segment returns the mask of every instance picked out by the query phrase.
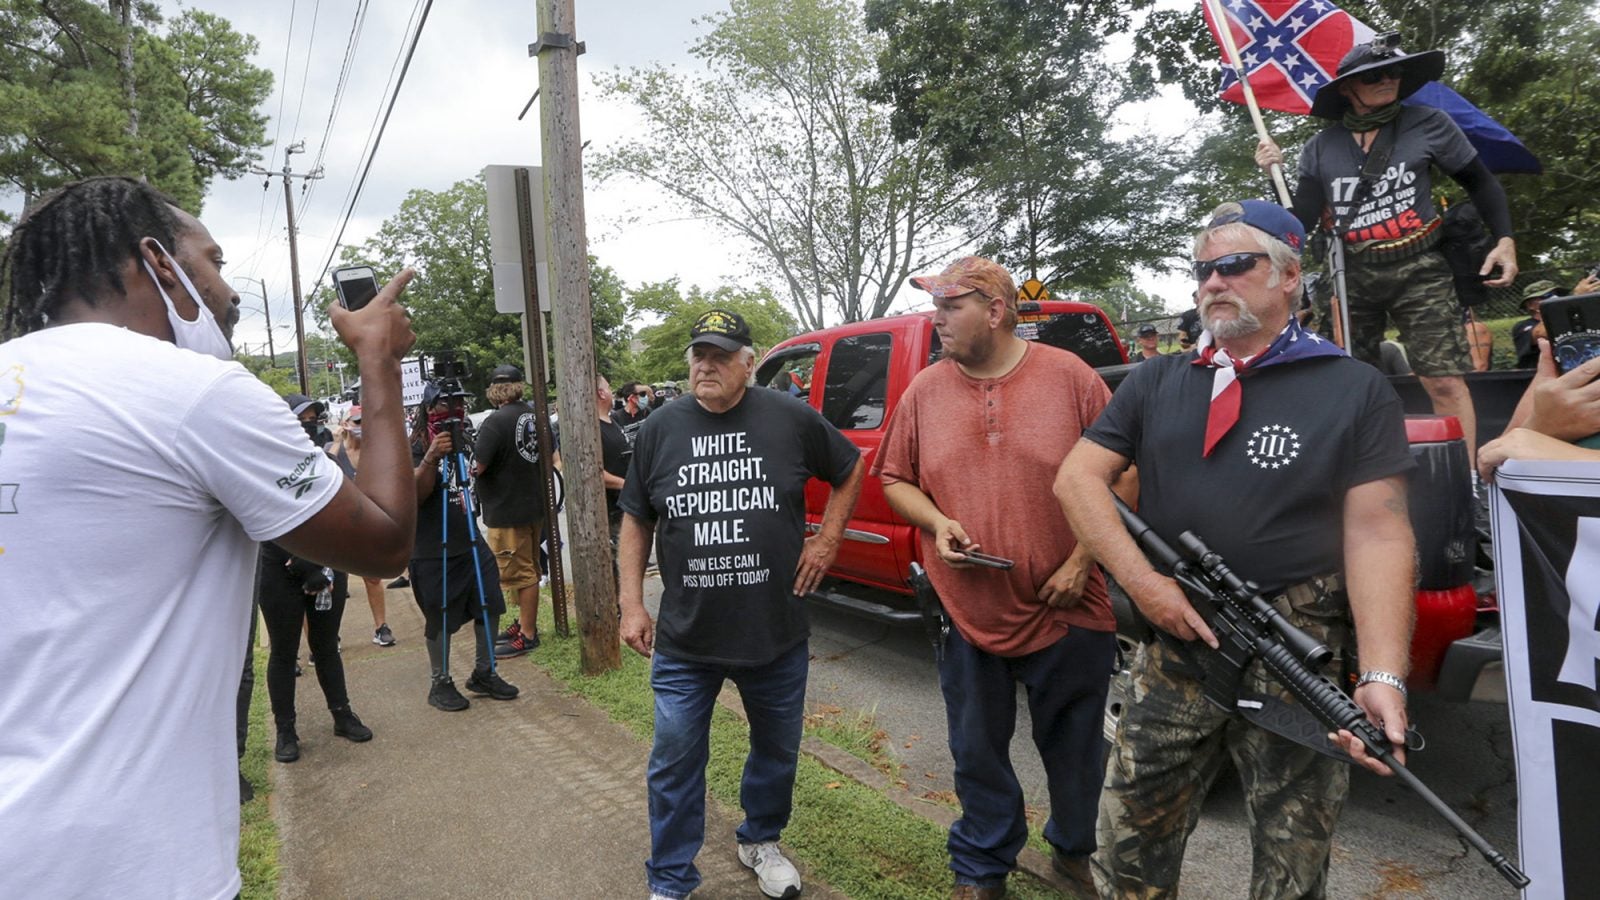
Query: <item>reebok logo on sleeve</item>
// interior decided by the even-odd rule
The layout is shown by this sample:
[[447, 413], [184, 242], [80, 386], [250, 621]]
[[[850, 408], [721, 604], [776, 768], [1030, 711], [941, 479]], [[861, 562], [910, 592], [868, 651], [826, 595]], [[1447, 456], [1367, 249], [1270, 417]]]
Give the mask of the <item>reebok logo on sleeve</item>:
[[288, 475], [278, 478], [276, 482], [277, 486], [284, 490], [295, 489], [294, 498], [299, 499], [323, 476], [315, 471], [319, 459], [323, 454], [319, 451], [315, 451], [304, 458]]

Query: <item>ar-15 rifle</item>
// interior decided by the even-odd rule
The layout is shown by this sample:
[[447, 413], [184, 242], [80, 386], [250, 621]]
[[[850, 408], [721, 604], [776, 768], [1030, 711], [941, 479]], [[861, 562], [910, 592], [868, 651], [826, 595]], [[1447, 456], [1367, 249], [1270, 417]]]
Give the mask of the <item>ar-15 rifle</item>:
[[[1512, 885], [1521, 889], [1530, 883], [1526, 875], [1452, 810], [1418, 778], [1395, 759], [1388, 738], [1368, 720], [1363, 710], [1331, 680], [1316, 671], [1331, 658], [1329, 649], [1287, 621], [1259, 592], [1258, 586], [1241, 579], [1191, 530], [1178, 536], [1184, 554], [1177, 553], [1119, 498], [1114, 498], [1120, 516], [1133, 537], [1158, 570], [1174, 578], [1206, 618], [1220, 645], [1215, 652], [1201, 646], [1195, 656], [1206, 698], [1228, 712], [1246, 712], [1240, 707], [1256, 705], [1254, 701], [1241, 702], [1239, 687], [1243, 670], [1257, 656], [1269, 671], [1327, 729], [1348, 731], [1360, 739], [1369, 754], [1389, 767], [1398, 779], [1434, 809]], [[1274, 729], [1298, 741], [1298, 736]]]

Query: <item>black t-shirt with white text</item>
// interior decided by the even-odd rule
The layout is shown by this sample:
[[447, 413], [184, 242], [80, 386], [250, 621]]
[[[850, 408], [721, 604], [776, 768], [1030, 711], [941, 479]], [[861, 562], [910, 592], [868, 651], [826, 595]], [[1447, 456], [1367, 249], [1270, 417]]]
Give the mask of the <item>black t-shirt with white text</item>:
[[736, 406], [722, 414], [709, 412], [692, 398], [657, 409], [640, 428], [619, 505], [626, 513], [653, 522], [663, 589], [655, 646], [670, 656], [706, 663], [749, 666], [766, 664], [810, 635], [805, 602], [792, 591], [804, 539], [806, 482], [814, 476], [836, 486], [850, 476], [860, 452], [811, 406], [782, 392], [750, 387]]
[[532, 406], [523, 400], [503, 405], [485, 419], [474, 443], [474, 457], [483, 470], [477, 477], [478, 496], [483, 507], [481, 511], [484, 523], [491, 527], [508, 527], [537, 524], [546, 518], [546, 502], [542, 474], [538, 461], [537, 438], [535, 431], [537, 415]]
[[1133, 369], [1084, 438], [1132, 460], [1139, 468], [1139, 514], [1173, 547], [1183, 531], [1193, 530], [1241, 576], [1272, 590], [1343, 570], [1343, 502], [1349, 488], [1378, 479], [1408, 473], [1414, 466], [1408, 446], [1401, 403], [1391, 386], [1375, 368], [1347, 357], [1322, 357], [1246, 371], [1241, 380], [1241, 417], [1206, 458], [1202, 454], [1214, 369], [1193, 364], [1195, 353], [1152, 360]]

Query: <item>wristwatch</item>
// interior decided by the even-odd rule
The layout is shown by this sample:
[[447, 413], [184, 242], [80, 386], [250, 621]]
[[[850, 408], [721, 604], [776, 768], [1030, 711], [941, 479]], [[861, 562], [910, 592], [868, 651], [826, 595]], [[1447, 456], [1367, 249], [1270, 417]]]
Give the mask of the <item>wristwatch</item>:
[[1369, 670], [1361, 673], [1354, 687], [1358, 688], [1369, 683], [1382, 683], [1399, 691], [1403, 699], [1408, 698], [1408, 691], [1403, 679], [1391, 673], [1379, 670]]

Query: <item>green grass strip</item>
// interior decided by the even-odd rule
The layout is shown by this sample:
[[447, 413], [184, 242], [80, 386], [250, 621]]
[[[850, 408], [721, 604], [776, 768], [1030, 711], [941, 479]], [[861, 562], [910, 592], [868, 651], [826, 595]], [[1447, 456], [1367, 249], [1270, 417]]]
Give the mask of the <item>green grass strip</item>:
[[[793, 815], [782, 842], [817, 877], [835, 889], [854, 896], [899, 900], [948, 897], [952, 886], [943, 828], [899, 807], [881, 793], [842, 776], [802, 753], [798, 766]], [[544, 631], [544, 643], [529, 658], [568, 689], [602, 709], [644, 741], [650, 741], [653, 730], [653, 697], [649, 684], [649, 662], [625, 647], [620, 670], [593, 677], [581, 675], [579, 638], [559, 639], [551, 628]], [[731, 809], [738, 809], [739, 783], [749, 744], [747, 725], [731, 712], [718, 705], [713, 714], [707, 779], [710, 796]], [[1008, 896], [1022, 899], [1059, 897], [1054, 890], [1020, 872], [1010, 879]], [[544, 621], [552, 621], [546, 599]]]
[[279, 877], [279, 838], [275, 822], [270, 814], [268, 800], [271, 794], [269, 767], [270, 750], [275, 732], [270, 719], [270, 708], [265, 679], [267, 652], [263, 646], [254, 653], [255, 684], [249, 714], [249, 738], [240, 768], [254, 787], [254, 798], [241, 808], [241, 831], [238, 863], [243, 880], [241, 900], [272, 900], [276, 897]]

